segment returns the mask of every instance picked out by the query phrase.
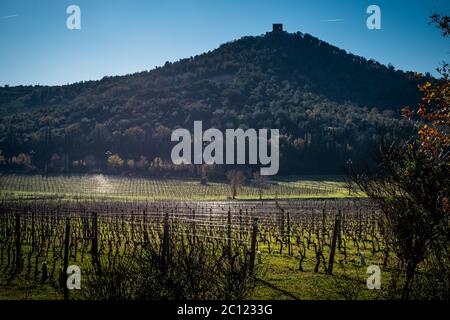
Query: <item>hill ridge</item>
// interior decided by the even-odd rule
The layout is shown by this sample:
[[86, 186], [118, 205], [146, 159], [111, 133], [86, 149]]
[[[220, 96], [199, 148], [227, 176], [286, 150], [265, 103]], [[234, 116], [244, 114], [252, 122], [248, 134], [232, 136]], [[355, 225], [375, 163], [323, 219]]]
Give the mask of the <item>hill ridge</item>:
[[[32, 150], [38, 153], [34, 156], [36, 164], [43, 166], [54, 153], [69, 159], [65, 171], [76, 161], [92, 155], [97, 166], [104, 161], [104, 152], [109, 149], [128, 159], [138, 159], [142, 156], [151, 159], [158, 157], [169, 161], [170, 145], [166, 140], [172, 128], [192, 126], [194, 120], [203, 120], [206, 126], [225, 127], [277, 127], [285, 138], [282, 152], [286, 172], [309, 173], [315, 171], [335, 173], [341, 172], [345, 158], [356, 158], [368, 162], [369, 149], [383, 141], [404, 136], [409, 132], [409, 126], [400, 119], [400, 107], [417, 103], [420, 97], [416, 85], [425, 78], [417, 79], [412, 72], [404, 72], [349, 53], [310, 35], [298, 32], [244, 37], [221, 45], [213, 50], [150, 70], [123, 76], [106, 77], [101, 80], [76, 83], [65, 86], [0, 88], [0, 112], [3, 116], [0, 125], [0, 148], [9, 157]], [[66, 144], [69, 138], [76, 140], [78, 147], [74, 151]], [[299, 158], [308, 163], [301, 165], [293, 165]], [[331, 159], [338, 159], [337, 163], [330, 164]], [[103, 137], [98, 139], [99, 131]]]

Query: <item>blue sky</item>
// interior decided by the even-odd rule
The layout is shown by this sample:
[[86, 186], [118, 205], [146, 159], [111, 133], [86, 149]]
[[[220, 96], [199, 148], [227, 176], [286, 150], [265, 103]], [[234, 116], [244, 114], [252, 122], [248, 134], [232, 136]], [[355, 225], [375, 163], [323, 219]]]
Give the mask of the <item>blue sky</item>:
[[[299, 31], [310, 34], [348, 51], [386, 64], [391, 63], [399, 69], [434, 73], [434, 69], [444, 60], [449, 61], [450, 49], [448, 43], [433, 26], [428, 25], [428, 17], [431, 12], [450, 14], [450, 0], [416, 0], [412, 1], [392, 0], [374, 1], [357, 0], [315, 1], [261, 0], [117, 0], [112, 1], [90, 0], [0, 0], [0, 85], [38, 84], [55, 85], [99, 79], [104, 76], [121, 75], [151, 69], [164, 63], [195, 55], [217, 48], [221, 44], [248, 35], [259, 35], [269, 31], [273, 22], [281, 22], [288, 32]], [[373, 3], [381, 7], [382, 30], [368, 30], [366, 26], [366, 8]], [[71, 3], [81, 7], [81, 30], [67, 30], [66, 25], [66, 9]]]

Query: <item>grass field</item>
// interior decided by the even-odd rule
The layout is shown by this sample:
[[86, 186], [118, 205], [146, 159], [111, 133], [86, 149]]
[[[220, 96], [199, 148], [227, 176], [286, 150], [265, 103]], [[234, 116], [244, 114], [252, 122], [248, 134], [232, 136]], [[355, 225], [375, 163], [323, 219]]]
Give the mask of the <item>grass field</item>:
[[[259, 267], [258, 282], [249, 299], [262, 300], [330, 300], [374, 300], [387, 298], [383, 285], [381, 290], [368, 290], [366, 284], [367, 275], [366, 271], [367, 267], [359, 264], [356, 251], [349, 248], [350, 252], [355, 252], [351, 256], [349, 261], [345, 262], [341, 261], [335, 265], [334, 275], [327, 275], [322, 269], [317, 273], [313, 272], [315, 261], [311, 254], [304, 265], [304, 271], [298, 270], [298, 258], [262, 252], [262, 263]], [[37, 282], [22, 276], [15, 279], [8, 285], [7, 275], [0, 273], [0, 300], [20, 300], [24, 299], [41, 300], [59, 300], [63, 299], [62, 291], [56, 281], [44, 283]], [[368, 264], [381, 265], [381, 256], [372, 256], [367, 250]], [[387, 284], [391, 273], [390, 268], [382, 268], [382, 283]], [[80, 295], [75, 291], [71, 293], [71, 299], [80, 299]]]
[[[162, 180], [142, 178], [131, 178], [101, 175], [46, 176], [34, 175], [2, 175], [0, 179], [0, 197], [5, 199], [42, 199], [81, 200], [85, 199], [138, 201], [177, 200], [227, 200], [230, 196], [229, 186], [226, 181], [222, 182], [210, 182], [205, 186], [194, 180], [182, 180], [170, 179]], [[362, 193], [354, 192], [349, 192], [343, 177], [330, 176], [306, 176], [304, 177], [290, 177], [269, 181], [267, 185], [262, 191], [262, 199], [292, 199], [315, 198], [345, 198], [362, 197]], [[238, 190], [237, 200], [254, 200], [259, 199], [259, 190], [251, 181], [247, 181]]]

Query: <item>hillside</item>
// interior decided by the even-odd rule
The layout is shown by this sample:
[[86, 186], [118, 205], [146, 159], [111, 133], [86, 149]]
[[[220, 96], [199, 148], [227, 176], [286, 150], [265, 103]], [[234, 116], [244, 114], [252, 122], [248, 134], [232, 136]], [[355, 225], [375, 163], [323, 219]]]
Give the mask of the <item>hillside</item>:
[[[124, 160], [134, 160], [133, 169], [147, 172], [155, 158], [170, 161], [170, 133], [173, 128], [181, 127], [192, 128], [194, 120], [203, 120], [205, 128], [211, 126], [219, 128], [279, 128], [281, 135], [281, 173], [342, 173], [349, 158], [356, 164], [369, 163], [376, 146], [385, 141], [406, 136], [409, 130], [408, 124], [399, 118], [402, 106], [416, 104], [419, 98], [417, 83], [413, 73], [406, 73], [351, 54], [307, 34], [268, 33], [263, 36], [243, 38], [223, 45], [213, 51], [165, 65], [150, 71], [63, 86], [24, 86], [0, 88], [0, 147], [5, 158], [3, 169], [19, 169], [22, 165], [19, 160], [13, 162], [7, 160], [21, 153], [32, 155], [32, 166], [62, 171], [106, 169], [105, 152], [118, 153]], [[157, 165], [165, 170], [171, 171], [170, 166]]]

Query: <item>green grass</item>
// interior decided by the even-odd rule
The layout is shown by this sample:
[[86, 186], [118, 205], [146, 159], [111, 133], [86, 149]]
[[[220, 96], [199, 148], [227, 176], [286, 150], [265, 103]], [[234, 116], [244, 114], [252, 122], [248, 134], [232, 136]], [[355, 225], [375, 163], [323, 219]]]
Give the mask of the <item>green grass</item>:
[[[382, 269], [382, 290], [369, 290], [366, 286], [366, 266], [362, 266], [355, 262], [345, 264], [337, 262], [335, 264], [333, 275], [326, 275], [321, 267], [318, 273], [313, 272], [315, 262], [311, 260], [303, 264], [305, 272], [298, 270], [298, 259], [286, 255], [264, 253], [262, 257], [262, 264], [258, 266], [257, 278], [262, 279], [264, 282], [258, 282], [249, 299], [262, 300], [285, 300], [298, 299], [302, 300], [355, 299], [382, 299], [384, 291], [383, 284], [386, 284], [389, 277], [389, 269]], [[35, 282], [22, 276], [16, 277], [9, 285], [4, 274], [0, 274], [0, 300], [59, 300], [63, 298], [62, 291], [55, 281], [45, 283]], [[72, 291], [71, 296], [76, 299], [80, 297], [79, 292]]]
[[[371, 254], [367, 253], [370, 258], [366, 263], [366, 267], [359, 264], [355, 253], [350, 257], [346, 263], [338, 261], [339, 255], [335, 262], [332, 275], [326, 275], [321, 265], [318, 273], [314, 272], [315, 260], [310, 256], [308, 260], [303, 263], [303, 271], [299, 270], [298, 258], [285, 255], [263, 253], [262, 263], [259, 267], [263, 282], [258, 284], [251, 297], [258, 300], [277, 299], [323, 300], [336, 299], [340, 300], [345, 299], [359, 299], [370, 300], [383, 298], [383, 283], [387, 285], [390, 273], [389, 269], [381, 267], [381, 262], [379, 257], [371, 257]], [[382, 290], [371, 290], [367, 289], [366, 281], [368, 276], [366, 273], [367, 266], [371, 264], [375, 264], [380, 266], [382, 270]]]
[[47, 283], [44, 284], [20, 277], [17, 278], [8, 283], [8, 279], [3, 275], [0, 275], [0, 300], [59, 300], [63, 298], [62, 293], [57, 290], [54, 285]]
[[[55, 176], [44, 177], [37, 175], [2, 175], [0, 179], [0, 197], [4, 199], [37, 199], [80, 200], [89, 199], [119, 201], [149, 201], [172, 200], [215, 201], [226, 200], [230, 198], [229, 185], [225, 182], [211, 182], [206, 185], [201, 185], [197, 180], [164, 179], [128, 178], [115, 176], [95, 175]], [[361, 192], [349, 192], [342, 177], [327, 177], [315, 176], [299, 177], [295, 176], [271, 180], [267, 187], [262, 192], [262, 199], [348, 198], [365, 197]], [[237, 200], [259, 200], [259, 191], [250, 180], [239, 188]]]
[[[366, 265], [360, 265], [357, 249], [348, 242], [346, 262], [342, 252], [336, 251], [333, 275], [327, 275], [322, 265], [317, 273], [314, 272], [315, 261], [313, 249], [307, 249], [307, 259], [302, 263], [303, 271], [299, 270], [299, 262], [295, 244], [292, 248], [294, 253], [291, 257], [285, 252], [279, 255], [277, 244], [272, 241], [272, 253], [268, 253], [268, 248], [260, 242], [259, 249], [261, 256], [261, 264], [257, 260], [256, 273], [256, 278], [263, 281], [258, 281], [254, 289], [248, 299], [262, 300], [293, 299], [303, 300], [356, 299], [363, 300], [384, 299], [386, 295], [386, 289], [389, 283], [390, 275], [390, 267], [382, 268], [383, 254], [380, 252], [373, 254], [369, 248], [365, 250], [361, 249], [366, 258]], [[62, 267], [60, 259], [56, 266], [54, 279], [43, 283], [25, 277], [24, 272], [9, 283], [5, 272], [0, 272], [0, 300], [10, 299], [17, 300], [23, 299], [40, 300], [59, 300], [63, 298], [62, 291], [57, 282], [58, 272]], [[374, 264], [380, 266], [382, 273], [382, 290], [369, 290], [366, 285], [367, 273], [366, 275], [367, 266]], [[81, 256], [79, 252], [75, 262], [72, 256], [69, 263], [79, 265], [82, 271], [92, 269], [90, 254], [86, 252], [84, 263], [81, 262]], [[80, 291], [71, 291], [72, 299], [80, 299], [82, 296]], [[50, 252], [49, 260], [49, 271], [53, 259]], [[329, 251], [325, 248], [324, 256], [328, 259]], [[33, 269], [30, 277], [33, 278]]]

